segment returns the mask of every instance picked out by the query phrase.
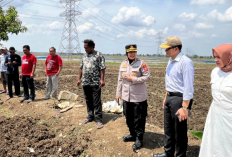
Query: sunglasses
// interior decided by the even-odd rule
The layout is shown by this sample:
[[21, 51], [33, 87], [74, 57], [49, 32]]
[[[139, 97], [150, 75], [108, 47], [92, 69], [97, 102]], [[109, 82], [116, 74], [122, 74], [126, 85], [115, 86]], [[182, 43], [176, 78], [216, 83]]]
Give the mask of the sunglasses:
[[166, 49], [164, 50], [166, 51], [170, 51], [168, 50], [178, 47], [176, 46], [172, 47], [170, 47]]

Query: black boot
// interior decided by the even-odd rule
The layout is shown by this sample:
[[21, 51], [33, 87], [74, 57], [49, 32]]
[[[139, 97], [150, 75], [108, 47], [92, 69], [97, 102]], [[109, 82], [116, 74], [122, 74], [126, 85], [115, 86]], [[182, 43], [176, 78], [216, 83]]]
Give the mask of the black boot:
[[132, 135], [125, 135], [127, 136], [123, 136], [123, 141], [125, 142], [129, 142], [137, 140], [136, 139], [136, 137]]
[[136, 154], [143, 145], [143, 143], [141, 139], [140, 141], [138, 137], [136, 137], [136, 140], [132, 147], [134, 152], [136, 152]]

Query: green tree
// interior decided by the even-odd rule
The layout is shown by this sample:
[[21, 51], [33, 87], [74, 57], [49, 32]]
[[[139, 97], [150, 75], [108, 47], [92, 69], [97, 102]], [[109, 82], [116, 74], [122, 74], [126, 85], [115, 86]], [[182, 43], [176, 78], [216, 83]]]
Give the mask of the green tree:
[[198, 58], [198, 55], [193, 55], [193, 58]]
[[9, 33], [18, 35], [19, 32], [23, 32], [22, 33], [27, 31], [27, 28], [23, 26], [22, 27], [22, 22], [20, 21], [18, 17], [18, 13], [15, 8], [14, 6], [9, 6], [8, 10], [4, 11], [0, 6], [0, 42], [9, 40], [9, 36], [8, 38]]

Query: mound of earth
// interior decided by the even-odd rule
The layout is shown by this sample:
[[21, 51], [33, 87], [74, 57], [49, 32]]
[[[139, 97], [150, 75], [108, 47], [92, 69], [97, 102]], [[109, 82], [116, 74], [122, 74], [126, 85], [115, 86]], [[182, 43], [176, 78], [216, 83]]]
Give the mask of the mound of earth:
[[17, 116], [19, 117], [9, 118], [1, 117], [0, 120], [0, 156], [59, 156], [76, 156], [81, 155], [88, 146], [90, 140], [88, 136], [72, 136], [71, 138], [65, 137], [67, 138], [56, 138], [56, 132], [50, 128], [46, 123], [40, 124], [39, 121], [41, 119], [37, 119], [30, 117], [21, 117]]

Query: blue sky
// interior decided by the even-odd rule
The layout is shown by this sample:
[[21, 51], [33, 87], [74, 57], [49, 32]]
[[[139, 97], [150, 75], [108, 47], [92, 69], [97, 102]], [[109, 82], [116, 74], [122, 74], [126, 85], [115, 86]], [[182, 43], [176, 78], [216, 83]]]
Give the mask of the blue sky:
[[[179, 37], [183, 43], [183, 52], [186, 53], [187, 51], [193, 54], [208, 56], [212, 55], [212, 48], [224, 43], [232, 43], [232, 0], [142, 0], [82, 0], [79, 4], [79, 8], [75, 9], [83, 12], [76, 24], [82, 53], [84, 53], [82, 40], [87, 39], [93, 39], [96, 44], [96, 50], [106, 54], [121, 53], [125, 52], [124, 47], [128, 44], [136, 43], [138, 46], [138, 53], [143, 54], [156, 54], [158, 46], [156, 38], [159, 31], [163, 31], [163, 42], [166, 37], [174, 35]], [[64, 22], [60, 19], [59, 14], [65, 10], [58, 0], [42, 0], [38, 1], [26, 0], [15, 0], [8, 5], [15, 5], [20, 15], [19, 17], [28, 29], [27, 33], [22, 33], [18, 35], [10, 35], [10, 40], [6, 42], [2, 42], [6, 47], [14, 46], [17, 50], [21, 51], [23, 45], [27, 44], [31, 46], [31, 50], [35, 52], [48, 52], [49, 47], [54, 46], [59, 50], [60, 42], [64, 26]], [[6, 5], [2, 8], [7, 9]], [[5, 5], [4, 2], [0, 4]]]

